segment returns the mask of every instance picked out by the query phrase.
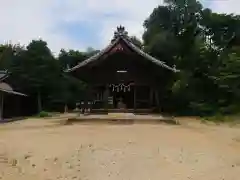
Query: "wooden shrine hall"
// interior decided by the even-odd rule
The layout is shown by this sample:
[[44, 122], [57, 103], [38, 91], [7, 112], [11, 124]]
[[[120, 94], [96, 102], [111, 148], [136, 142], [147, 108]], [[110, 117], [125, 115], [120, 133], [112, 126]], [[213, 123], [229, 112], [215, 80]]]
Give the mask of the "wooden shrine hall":
[[[7, 71], [0, 70], [0, 123], [3, 122], [4, 105], [4, 95], [7, 94], [22, 96], [28, 96], [26, 95], [21, 93], [13, 90], [13, 88], [8, 84], [4, 82], [8, 77], [10, 73]], [[13, 106], [12, 104], [11, 107]]]
[[161, 71], [167, 71], [170, 73], [178, 72], [175, 67], [176, 66], [170, 67], [164, 62], [157, 59], [144, 52], [131, 41], [123, 26], [118, 27], [110, 44], [105, 48], [103, 50], [66, 71], [75, 77], [87, 83], [88, 87], [88, 95], [87, 99], [91, 101], [93, 110], [100, 109], [109, 111], [114, 110], [134, 111], [143, 109], [147, 109], [149, 110], [160, 107], [159, 96], [159, 91], [161, 88], [161, 84], [159, 84], [159, 79], [163, 78]]

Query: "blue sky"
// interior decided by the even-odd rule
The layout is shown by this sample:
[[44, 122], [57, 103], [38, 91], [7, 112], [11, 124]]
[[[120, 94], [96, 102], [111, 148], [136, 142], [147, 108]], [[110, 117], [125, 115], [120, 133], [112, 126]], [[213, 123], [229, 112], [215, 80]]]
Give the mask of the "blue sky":
[[[6, 0], [1, 3], [0, 10], [1, 20], [0, 26], [1, 30], [0, 37], [0, 43], [8, 42], [19, 43], [24, 45], [28, 44], [31, 40], [41, 38], [47, 41], [49, 46], [54, 53], [58, 53], [61, 48], [69, 49], [84, 50], [90, 46], [97, 49], [100, 49], [107, 45], [111, 38], [116, 27], [121, 24], [125, 26], [130, 35], [135, 35], [140, 38], [143, 32], [142, 24], [156, 6], [162, 4], [163, 0], [90, 0], [10, 0]], [[205, 7], [211, 7], [215, 12], [240, 13], [240, 0], [201, 0]]]

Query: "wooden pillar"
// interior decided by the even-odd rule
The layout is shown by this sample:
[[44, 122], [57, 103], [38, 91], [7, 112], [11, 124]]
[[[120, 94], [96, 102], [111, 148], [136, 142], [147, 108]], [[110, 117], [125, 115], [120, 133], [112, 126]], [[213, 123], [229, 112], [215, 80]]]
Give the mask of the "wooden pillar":
[[155, 98], [158, 112], [160, 110], [160, 106], [159, 97], [159, 93], [157, 89], [155, 89]]
[[88, 85], [88, 93], [87, 106], [87, 110], [89, 114], [92, 110], [92, 105], [95, 99], [94, 94], [93, 88], [94, 90], [94, 88], [92, 84]]
[[0, 121], [3, 120], [3, 109], [4, 101], [4, 97], [3, 93], [0, 93]]
[[109, 88], [108, 83], [105, 87], [104, 96], [104, 104], [105, 108], [104, 106], [105, 110], [109, 111], [108, 110], [108, 102], [109, 92]]
[[149, 103], [150, 109], [152, 107], [153, 103], [153, 97], [154, 93], [152, 87], [150, 85], [150, 94]]
[[138, 86], [134, 85], [134, 112], [136, 110], [137, 106], [136, 101], [136, 97], [137, 87]]
[[84, 99], [83, 102], [83, 113], [87, 113], [86, 112], [88, 106], [88, 104], [90, 92], [89, 84], [86, 88], [85, 95], [83, 99]]
[[100, 95], [100, 93], [98, 92], [96, 92], [96, 100], [101, 100]]

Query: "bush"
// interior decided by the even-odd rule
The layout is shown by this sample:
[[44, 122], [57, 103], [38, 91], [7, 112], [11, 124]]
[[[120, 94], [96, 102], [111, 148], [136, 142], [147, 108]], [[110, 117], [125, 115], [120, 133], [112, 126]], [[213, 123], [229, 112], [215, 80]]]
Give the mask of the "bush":
[[209, 121], [213, 122], [217, 124], [224, 123], [230, 123], [234, 124], [234, 125], [239, 123], [240, 122], [239, 119], [240, 119], [238, 114], [234, 115], [224, 115], [220, 113], [215, 114], [214, 116], [206, 117], [202, 117], [204, 118], [200, 121], [202, 121], [202, 123], [204, 123], [203, 121]]
[[50, 117], [51, 116], [48, 112], [42, 111], [38, 114], [38, 117]]

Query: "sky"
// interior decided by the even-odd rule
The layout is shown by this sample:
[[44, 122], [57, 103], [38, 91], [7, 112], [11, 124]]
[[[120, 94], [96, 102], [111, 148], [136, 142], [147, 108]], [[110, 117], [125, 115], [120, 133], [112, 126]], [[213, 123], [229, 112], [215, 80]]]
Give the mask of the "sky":
[[[33, 39], [38, 39], [40, 38], [48, 42], [49, 47], [53, 53], [58, 53], [60, 49], [86, 50], [89, 46], [98, 49], [104, 48], [110, 41], [117, 26], [124, 25], [130, 36], [131, 35], [135, 35], [140, 39], [144, 30], [142, 25], [144, 20], [150, 15], [154, 8], [163, 3], [163, 0], [0, 0], [0, 17], [2, 17], [0, 23], [0, 43], [19, 43], [22, 45], [26, 45]], [[201, 0], [204, 6], [210, 8], [216, 12], [233, 13], [240, 14], [240, 0]]]

